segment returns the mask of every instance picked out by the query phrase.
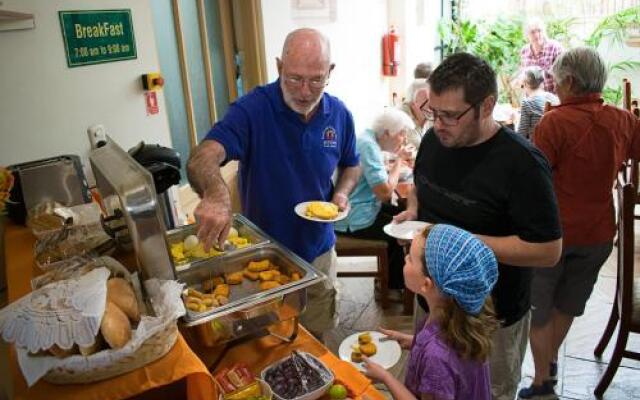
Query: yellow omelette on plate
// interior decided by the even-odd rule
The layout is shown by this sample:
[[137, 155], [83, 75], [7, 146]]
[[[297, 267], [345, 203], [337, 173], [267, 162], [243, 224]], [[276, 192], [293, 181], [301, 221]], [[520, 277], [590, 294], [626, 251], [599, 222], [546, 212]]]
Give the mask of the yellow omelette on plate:
[[306, 210], [306, 216], [327, 220], [334, 219], [338, 216], [339, 210], [337, 205], [333, 203], [328, 202], [314, 201], [315, 202], [310, 202]]

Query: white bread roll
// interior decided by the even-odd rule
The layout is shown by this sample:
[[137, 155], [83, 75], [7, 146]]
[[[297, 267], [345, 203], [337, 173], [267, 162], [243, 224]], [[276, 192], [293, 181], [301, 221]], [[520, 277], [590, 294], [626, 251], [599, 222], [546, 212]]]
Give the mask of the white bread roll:
[[112, 278], [107, 281], [107, 301], [113, 303], [119, 307], [131, 320], [136, 322], [140, 320], [140, 314], [136, 297], [132, 288], [129, 282], [122, 278]]
[[109, 346], [114, 349], [122, 348], [131, 338], [132, 335], [130, 322], [126, 314], [116, 305], [108, 300], [106, 305], [105, 312], [101, 321], [100, 332]]

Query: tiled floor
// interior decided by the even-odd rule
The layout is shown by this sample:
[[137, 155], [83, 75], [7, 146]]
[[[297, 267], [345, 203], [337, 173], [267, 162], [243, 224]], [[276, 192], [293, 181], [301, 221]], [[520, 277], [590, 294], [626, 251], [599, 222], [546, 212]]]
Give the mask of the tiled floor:
[[[615, 342], [615, 333], [601, 360], [594, 358], [593, 351], [608, 321], [615, 290], [616, 277], [615, 250], [603, 268], [584, 315], [575, 321], [565, 343], [562, 348], [559, 363], [559, 382], [556, 390], [561, 399], [594, 399], [593, 391], [605, 369]], [[387, 310], [382, 310], [373, 297], [373, 278], [339, 278], [339, 297], [338, 307], [340, 318], [339, 326], [328, 334], [325, 340], [332, 351], [336, 352], [342, 339], [357, 331], [374, 329], [381, 326], [412, 333], [413, 326], [412, 317], [402, 315], [401, 303], [395, 303]], [[640, 399], [640, 362], [624, 359], [603, 398], [608, 400], [621, 399]], [[534, 369], [531, 355], [529, 349], [523, 368], [522, 386], [528, 386], [532, 379]], [[361, 265], [371, 263], [373, 259], [357, 258], [339, 258], [339, 269], [348, 268], [355, 264]], [[406, 360], [406, 351], [401, 361], [392, 371], [398, 376], [403, 377]], [[640, 351], [640, 335], [631, 335], [627, 346]], [[640, 253], [636, 257], [636, 274], [640, 273]]]

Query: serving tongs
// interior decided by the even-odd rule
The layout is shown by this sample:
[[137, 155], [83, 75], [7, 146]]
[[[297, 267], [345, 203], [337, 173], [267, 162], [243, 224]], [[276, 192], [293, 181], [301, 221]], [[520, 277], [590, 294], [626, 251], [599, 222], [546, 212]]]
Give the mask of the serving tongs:
[[306, 364], [306, 360], [299, 354], [298, 354], [297, 350], [294, 350], [291, 357], [297, 374], [300, 379], [303, 388], [305, 393], [308, 393], [309, 391], [307, 379], [304, 375], [302, 371], [301, 360]]
[[220, 252], [224, 252], [236, 250], [237, 246], [227, 241], [225, 241], [225, 242], [222, 249], [217, 245], [217, 243], [212, 244], [212, 248]]
[[303, 387], [306, 393], [311, 391], [317, 389], [317, 387], [313, 388], [309, 388], [307, 379], [302, 372], [302, 363], [308, 368], [310, 372], [316, 374], [316, 379], [320, 382], [324, 381], [322, 376], [315, 366], [311, 365], [297, 350], [293, 350], [292, 355], [292, 360]]

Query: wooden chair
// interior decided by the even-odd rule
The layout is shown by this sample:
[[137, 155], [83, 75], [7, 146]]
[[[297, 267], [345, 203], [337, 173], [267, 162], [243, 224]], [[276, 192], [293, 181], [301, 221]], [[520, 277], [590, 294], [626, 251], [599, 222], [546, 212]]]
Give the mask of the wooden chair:
[[389, 263], [387, 253], [388, 246], [386, 241], [380, 240], [370, 240], [353, 238], [348, 236], [337, 234], [336, 247], [337, 255], [343, 257], [368, 256], [375, 256], [377, 259], [377, 271], [339, 271], [337, 277], [376, 277], [380, 284], [381, 304], [383, 309], [387, 308], [389, 303], [388, 296], [388, 275]]
[[615, 374], [623, 357], [640, 360], [640, 353], [631, 351], [626, 349], [629, 333], [640, 333], [640, 279], [634, 279], [634, 211], [636, 195], [636, 189], [630, 182], [626, 182], [620, 174], [616, 187], [618, 203], [618, 245], [616, 293], [610, 317], [602, 337], [593, 352], [599, 359], [610, 340], [619, 320], [619, 328], [613, 353], [608, 366], [593, 393], [599, 398], [604, 394]]
[[632, 112], [631, 88], [631, 81], [625, 78], [623, 80], [622, 90], [623, 98], [623, 108], [628, 111]]
[[633, 100], [631, 94], [631, 81], [625, 78], [623, 81], [622, 89], [623, 101], [623, 109], [627, 110], [640, 119], [640, 109], [638, 106], [638, 99]]
[[[636, 189], [636, 191], [640, 190], [640, 175], [639, 160], [628, 160], [626, 164], [626, 169], [622, 170], [627, 173], [626, 181], [632, 183]], [[624, 78], [622, 83], [623, 105], [623, 109], [624, 109], [635, 114], [635, 111], [632, 106], [633, 103], [631, 95], [631, 83], [629, 79]], [[636, 204], [640, 204], [640, 193], [636, 193]], [[640, 215], [635, 215], [635, 219], [640, 219]]]

